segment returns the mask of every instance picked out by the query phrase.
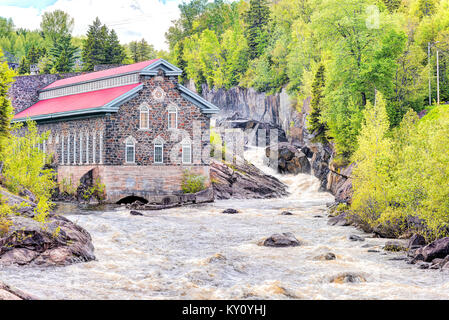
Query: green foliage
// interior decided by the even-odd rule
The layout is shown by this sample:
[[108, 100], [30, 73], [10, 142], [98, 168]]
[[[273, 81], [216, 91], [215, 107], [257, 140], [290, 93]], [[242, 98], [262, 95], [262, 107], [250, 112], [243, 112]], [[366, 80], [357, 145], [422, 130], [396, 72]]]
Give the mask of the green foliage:
[[261, 56], [268, 44], [269, 36], [269, 32], [268, 28], [270, 17], [270, 10], [268, 4], [266, 0], [250, 0], [250, 6], [245, 16], [246, 28], [245, 32], [248, 43], [249, 51], [249, 58], [253, 59]]
[[58, 41], [50, 50], [49, 54], [51, 61], [52, 69], [52, 73], [62, 73], [69, 72], [73, 69], [77, 56], [78, 48], [72, 45], [71, 38], [70, 34], [69, 36], [64, 36], [60, 37]]
[[61, 10], [56, 10], [52, 12], [45, 12], [42, 17], [42, 20], [40, 26], [45, 38], [47, 38], [54, 46], [58, 42], [63, 38], [70, 36], [73, 30], [74, 24], [74, 19], [67, 13]]
[[155, 50], [153, 45], [148, 44], [148, 42], [144, 39], [139, 40], [141, 41], [133, 41], [131, 42], [127, 45], [125, 47], [127, 51], [128, 56], [131, 60], [132, 63], [135, 63], [148, 60], [155, 59], [157, 55], [156, 50]]
[[325, 134], [326, 126], [321, 117], [322, 109], [323, 91], [325, 87], [325, 68], [323, 64], [320, 64], [316, 72], [313, 84], [312, 85], [312, 90], [311, 109], [308, 118], [308, 130], [315, 134], [316, 140], [321, 141], [325, 139]]
[[87, 31], [87, 37], [83, 42], [82, 57], [84, 64], [84, 71], [93, 71], [95, 65], [106, 64], [118, 64], [122, 63], [126, 56], [124, 49], [120, 44], [114, 30], [109, 31], [106, 25], [102, 25], [98, 17], [97, 17]]
[[8, 98], [7, 94], [10, 86], [13, 82], [14, 72], [8, 68], [7, 62], [1, 62], [3, 56], [0, 48], [0, 156], [4, 152], [7, 141], [10, 136], [10, 123], [12, 119], [13, 115], [13, 109], [11, 103]]
[[[3, 168], [3, 185], [11, 192], [15, 193], [19, 192], [21, 187], [28, 188], [37, 198], [36, 219], [40, 221], [44, 221], [51, 207], [50, 199], [51, 193], [55, 186], [54, 177], [54, 173], [52, 169], [44, 169], [46, 155], [38, 149], [38, 145], [48, 138], [48, 132], [43, 134], [38, 133], [35, 123], [28, 121], [25, 129], [18, 126], [13, 128], [15, 135], [10, 136], [2, 154]], [[19, 136], [19, 130], [24, 134]]]
[[205, 180], [206, 178], [204, 176], [192, 173], [191, 171], [187, 169], [183, 173], [182, 181], [181, 186], [183, 193], [188, 194], [196, 193], [205, 189]]
[[90, 187], [84, 192], [83, 197], [86, 201], [90, 200], [93, 196], [99, 203], [102, 203], [105, 199], [105, 191], [106, 189], [105, 184], [101, 183], [101, 179], [97, 178], [94, 183], [93, 186]]
[[[429, 241], [446, 235], [449, 224], [449, 189], [445, 187], [449, 179], [449, 111], [448, 107], [437, 107], [420, 121], [414, 111], [410, 110], [404, 117], [399, 127], [388, 132], [388, 123], [385, 109], [378, 100], [377, 107], [369, 107], [365, 113], [366, 122], [362, 128], [359, 143], [359, 148], [355, 154], [353, 160], [357, 161], [357, 166], [353, 174], [354, 178], [353, 182], [354, 192], [352, 210], [364, 221], [372, 226], [393, 226], [398, 235], [408, 231], [422, 233]], [[410, 225], [405, 222], [412, 217], [421, 219], [425, 222], [426, 228], [409, 230]]]
[[74, 186], [74, 184], [72, 180], [72, 175], [69, 179], [65, 178], [63, 178], [61, 182], [59, 184], [59, 189], [60, 193], [64, 193], [73, 196], [75, 196], [77, 191], [77, 186]]

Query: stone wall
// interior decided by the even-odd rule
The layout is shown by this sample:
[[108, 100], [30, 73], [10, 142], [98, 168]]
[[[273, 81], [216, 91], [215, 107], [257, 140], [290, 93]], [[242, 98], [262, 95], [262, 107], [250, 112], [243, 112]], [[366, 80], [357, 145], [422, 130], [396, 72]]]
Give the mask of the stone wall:
[[[206, 186], [210, 186], [209, 167], [209, 117], [203, 114], [198, 107], [183, 98], [177, 88], [177, 77], [154, 76], [141, 78], [144, 87], [136, 97], [122, 105], [117, 113], [94, 117], [66, 121], [44, 122], [37, 123], [39, 132], [51, 131], [49, 139], [41, 148], [54, 155], [54, 160], [58, 167], [58, 181], [68, 183], [70, 180], [75, 188], [79, 185], [81, 177], [91, 170], [94, 169], [94, 179], [98, 178], [106, 185], [107, 202], [113, 203], [127, 196], [137, 196], [152, 201], [159, 201], [158, 197], [181, 193], [181, 183], [184, 170], [189, 169], [194, 173], [204, 175]], [[135, 164], [125, 164], [125, 140], [131, 136], [135, 141]], [[181, 161], [181, 141], [190, 141], [192, 145], [192, 164], [184, 165]], [[154, 164], [154, 143], [156, 139], [164, 140], [164, 164]], [[178, 111], [178, 130], [168, 129], [168, 110], [169, 106], [176, 106]], [[144, 104], [148, 105], [150, 126], [144, 130], [140, 129], [140, 107]], [[153, 94], [157, 90], [163, 90], [162, 98], [156, 98]], [[171, 150], [175, 155], [174, 159]]]
[[[181, 156], [181, 141], [187, 134], [192, 143], [193, 165], [209, 165], [209, 133], [210, 119], [201, 112], [199, 108], [183, 98], [177, 87], [177, 77], [156, 76], [147, 78], [142, 80], [144, 87], [137, 97], [121, 106], [119, 112], [106, 117], [105, 156], [105, 163], [112, 165], [125, 165], [125, 140], [129, 137], [136, 139], [136, 165], [154, 165], [154, 140], [159, 137], [164, 143], [164, 165], [180, 165], [180, 158], [173, 160], [172, 149], [177, 156]], [[168, 129], [168, 113], [167, 108], [175, 105], [178, 109], [178, 130]], [[144, 130], [140, 130], [140, 107], [146, 103], [149, 107], [150, 128]], [[153, 93], [158, 88], [164, 91], [164, 99], [157, 100], [153, 97]], [[195, 121], [198, 126], [195, 134], [194, 129]]]
[[15, 81], [9, 90], [8, 94], [10, 98], [16, 114], [29, 107], [37, 102], [39, 96], [38, 91], [41, 89], [58, 80], [75, 76], [82, 74], [80, 73], [69, 73], [65, 74], [49, 74], [37, 75], [19, 76], [15, 77]]

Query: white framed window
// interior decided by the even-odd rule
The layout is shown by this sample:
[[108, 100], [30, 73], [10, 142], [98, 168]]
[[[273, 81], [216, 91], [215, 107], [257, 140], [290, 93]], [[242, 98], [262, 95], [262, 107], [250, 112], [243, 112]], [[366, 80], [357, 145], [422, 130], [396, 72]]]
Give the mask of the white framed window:
[[149, 109], [147, 105], [145, 104], [140, 107], [140, 129], [145, 129], [143, 130], [149, 129]]
[[135, 163], [135, 147], [136, 141], [133, 137], [129, 136], [125, 141], [125, 162], [129, 164]]
[[155, 143], [154, 148], [154, 163], [161, 164], [163, 163], [163, 143]]
[[177, 129], [177, 125], [178, 119], [177, 114], [178, 114], [176, 106], [172, 106], [174, 105], [168, 107], [168, 128], [171, 129]]
[[183, 143], [182, 146], [182, 163], [185, 164], [190, 164], [192, 161], [192, 154], [191, 150], [192, 148], [190, 143]]

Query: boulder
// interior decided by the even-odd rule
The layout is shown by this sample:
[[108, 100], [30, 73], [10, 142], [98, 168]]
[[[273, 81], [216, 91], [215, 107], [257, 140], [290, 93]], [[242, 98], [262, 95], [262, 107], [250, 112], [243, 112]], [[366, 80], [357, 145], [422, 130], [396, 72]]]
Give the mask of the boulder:
[[36, 265], [43, 266], [66, 265], [74, 263], [90, 261], [95, 259], [94, 250], [89, 233], [84, 229], [62, 216], [52, 215], [48, 220], [44, 227], [38, 222], [25, 216], [11, 216], [12, 225], [7, 233], [0, 238], [0, 265]]
[[287, 216], [293, 215], [291, 212], [287, 211], [283, 211], [280, 215], [289, 215]]
[[330, 282], [333, 283], [341, 284], [348, 283], [355, 283], [366, 282], [366, 281], [365, 277], [359, 274], [351, 272], [346, 272], [337, 275], [331, 278]]
[[427, 245], [416, 250], [415, 255], [415, 259], [420, 253], [422, 256], [424, 261], [429, 262], [436, 258], [444, 258], [449, 255], [449, 237], [445, 237], [437, 240]]
[[347, 226], [351, 225], [351, 224], [348, 213], [345, 212], [335, 217], [333, 217], [329, 218], [328, 223], [328, 225], [337, 226]]
[[263, 242], [263, 245], [269, 247], [283, 247], [300, 246], [301, 244], [299, 240], [291, 233], [283, 233], [281, 234], [274, 234], [268, 238]]
[[280, 198], [288, 195], [287, 186], [274, 177], [265, 174], [255, 166], [247, 162], [233, 164], [229, 164], [215, 160], [211, 160], [210, 174], [214, 193], [215, 199], [257, 199]]
[[385, 244], [383, 249], [387, 251], [397, 252], [399, 251], [403, 251], [407, 249], [398, 241], [387, 241]]
[[239, 211], [235, 209], [230, 208], [228, 209], [227, 209], [223, 211], [222, 212], [222, 213], [227, 214], [235, 214], [239, 213]]
[[138, 216], [143, 216], [143, 214], [141, 212], [133, 210], [131, 210], [130, 213], [131, 215]]
[[334, 253], [330, 252], [327, 253], [322, 255], [320, 255], [314, 258], [315, 260], [328, 261], [334, 260], [336, 259], [336, 255]]
[[424, 237], [423, 236], [418, 234], [414, 234], [409, 240], [408, 243], [407, 248], [412, 250], [417, 249], [426, 245], [426, 241]]
[[[298, 147], [289, 143], [284, 142], [274, 145], [272, 145], [266, 148], [266, 157], [270, 159], [270, 167], [277, 167], [280, 173], [291, 174], [295, 174], [295, 175], [300, 173], [311, 174], [311, 165], [309, 161], [307, 156]], [[271, 154], [273, 149], [277, 149], [277, 158], [272, 159]]]
[[365, 239], [364, 238], [357, 235], [350, 235], [348, 238], [349, 240], [354, 241], [365, 241]]

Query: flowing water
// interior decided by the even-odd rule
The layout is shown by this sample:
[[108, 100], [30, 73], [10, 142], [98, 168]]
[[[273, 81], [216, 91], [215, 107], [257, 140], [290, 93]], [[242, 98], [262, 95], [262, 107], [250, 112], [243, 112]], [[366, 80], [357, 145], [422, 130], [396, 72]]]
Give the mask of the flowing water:
[[[347, 237], [352, 234], [367, 236], [354, 228], [327, 226], [326, 203], [334, 199], [328, 193], [317, 193], [319, 182], [309, 175], [279, 176], [263, 165], [260, 149], [247, 152], [246, 158], [269, 174], [275, 175], [290, 187], [291, 196], [281, 199], [259, 200], [230, 200], [148, 213], [144, 216], [131, 216], [124, 207], [112, 207], [99, 211], [82, 210], [74, 206], [61, 206], [58, 210], [89, 231], [92, 236], [97, 260], [65, 267], [5, 267], [0, 270], [0, 280], [44, 299], [449, 299], [449, 273], [432, 270], [421, 270], [400, 260], [405, 255], [400, 253], [384, 253], [381, 248], [386, 239], [367, 238], [364, 242], [350, 242]], [[257, 245], [260, 241], [274, 233], [292, 232], [304, 244], [298, 247], [284, 248], [270, 248]], [[345, 273], [352, 273], [357, 282], [330, 281], [335, 277]], [[336, 254], [336, 260], [326, 261], [316, 257], [329, 252]], [[221, 214], [225, 208], [237, 208], [242, 212], [235, 215]], [[292, 211], [292, 216], [279, 215], [284, 210]]]

